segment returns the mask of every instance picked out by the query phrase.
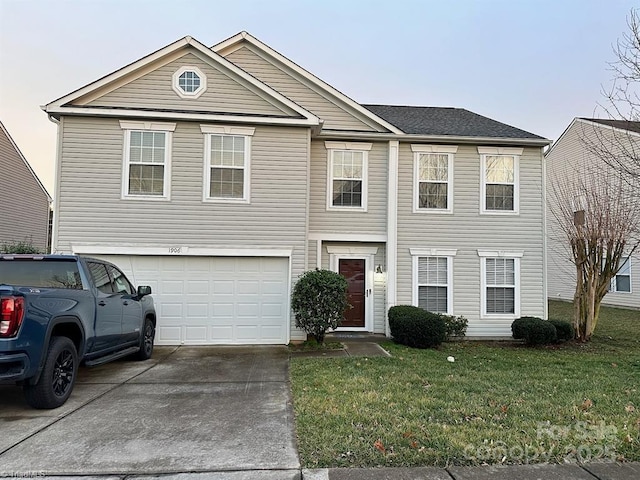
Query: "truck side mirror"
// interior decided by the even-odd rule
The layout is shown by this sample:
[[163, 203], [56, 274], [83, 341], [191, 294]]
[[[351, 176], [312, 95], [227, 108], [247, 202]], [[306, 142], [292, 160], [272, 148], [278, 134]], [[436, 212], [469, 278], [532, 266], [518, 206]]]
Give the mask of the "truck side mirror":
[[152, 293], [151, 288], [150, 286], [138, 286], [137, 291], [137, 293], [138, 297], [142, 298], [143, 296], [148, 295]]

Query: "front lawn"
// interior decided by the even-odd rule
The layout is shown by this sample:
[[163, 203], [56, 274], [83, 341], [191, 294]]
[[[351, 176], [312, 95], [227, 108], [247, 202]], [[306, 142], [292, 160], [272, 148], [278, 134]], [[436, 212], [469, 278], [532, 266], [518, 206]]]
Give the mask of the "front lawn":
[[[383, 346], [392, 353], [393, 358], [292, 358], [291, 377], [301, 462], [308, 468], [338, 466], [391, 466], [505, 464], [601, 460], [640, 460], [640, 312], [602, 307], [599, 327], [591, 343], [586, 345], [566, 344], [562, 346], [530, 349], [517, 344], [447, 343], [438, 350], [414, 350], [389, 342]], [[550, 317], [569, 319], [572, 306], [559, 302], [550, 302]], [[454, 363], [446, 361], [448, 356], [456, 357]]]

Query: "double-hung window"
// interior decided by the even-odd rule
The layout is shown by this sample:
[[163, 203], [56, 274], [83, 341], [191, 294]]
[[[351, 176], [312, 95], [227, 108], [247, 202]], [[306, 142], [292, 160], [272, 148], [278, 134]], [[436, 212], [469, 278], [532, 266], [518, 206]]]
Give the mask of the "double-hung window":
[[203, 200], [210, 201], [249, 203], [251, 140], [255, 128], [242, 127], [201, 125], [201, 130], [205, 137], [205, 163]]
[[453, 209], [453, 157], [457, 150], [457, 146], [412, 144], [411, 147], [414, 154], [414, 212], [452, 213]]
[[449, 314], [453, 314], [453, 275], [452, 271], [453, 265], [453, 259], [457, 250], [425, 249], [412, 248], [411, 253], [413, 260], [413, 304], [428, 311]]
[[523, 148], [495, 147], [477, 147], [481, 157], [481, 213], [506, 214], [518, 213], [519, 209], [519, 158], [522, 153]]
[[120, 125], [124, 132], [123, 198], [168, 199], [170, 188], [171, 147], [171, 136], [175, 128], [175, 123], [151, 122], [121, 121]]
[[353, 209], [367, 211], [367, 186], [368, 152], [371, 148], [372, 143], [348, 142], [324, 142], [328, 152], [327, 197], [327, 209]]
[[519, 280], [520, 258], [523, 252], [515, 252], [477, 251], [481, 258], [482, 294], [481, 302], [482, 316], [487, 317], [498, 317], [517, 318], [520, 314], [520, 284]]
[[622, 260], [622, 264], [619, 271], [612, 280], [611, 285], [610, 292], [630, 293], [632, 291], [631, 286], [631, 257], [627, 257]]

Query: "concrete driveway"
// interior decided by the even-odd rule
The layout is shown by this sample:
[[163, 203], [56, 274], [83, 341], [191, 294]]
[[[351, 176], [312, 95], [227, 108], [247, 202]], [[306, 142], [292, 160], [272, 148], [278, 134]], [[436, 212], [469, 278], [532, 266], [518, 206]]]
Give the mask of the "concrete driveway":
[[[300, 468], [296, 447], [293, 416], [288, 380], [288, 353], [285, 347], [157, 347], [152, 359], [146, 362], [122, 361], [90, 369], [81, 367], [78, 382], [69, 401], [59, 409], [44, 411], [31, 409], [23, 402], [21, 388], [0, 385], [0, 476], [165, 474], [187, 472], [224, 472], [220, 478], [295, 478]], [[247, 471], [259, 471], [256, 477]], [[229, 471], [245, 471], [231, 475]]]

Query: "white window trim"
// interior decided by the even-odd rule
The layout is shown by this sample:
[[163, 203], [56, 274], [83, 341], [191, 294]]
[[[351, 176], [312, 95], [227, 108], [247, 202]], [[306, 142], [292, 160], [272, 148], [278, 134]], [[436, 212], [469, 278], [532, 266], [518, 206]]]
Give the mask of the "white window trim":
[[[204, 167], [203, 178], [204, 180], [202, 201], [208, 203], [217, 203], [250, 204], [250, 199], [251, 156], [252, 146], [251, 140], [256, 128], [227, 125], [207, 125], [201, 124], [200, 129], [204, 136]], [[244, 177], [243, 194], [243, 198], [233, 198], [213, 197], [209, 196], [211, 172], [211, 135], [218, 135], [243, 136], [245, 140]]]
[[[124, 130], [123, 153], [123, 163], [121, 189], [121, 199], [132, 200], [139, 200], [166, 201], [170, 200], [172, 145], [172, 135], [176, 127], [176, 123], [164, 122], [125, 121], [120, 120], [120, 127]], [[132, 131], [162, 132], [165, 133], [165, 156], [163, 186], [163, 196], [151, 195], [143, 195], [129, 194], [129, 182], [130, 136]]]
[[454, 315], [453, 290], [453, 260], [457, 253], [457, 249], [416, 248], [411, 248], [410, 252], [412, 256], [412, 305], [419, 306], [419, 299], [418, 268], [419, 258], [424, 257], [443, 257], [447, 259], [447, 310], [446, 315]]
[[[181, 98], [190, 99], [197, 99], [207, 90], [207, 79], [204, 73], [196, 66], [183, 66], [174, 73], [172, 79], [172, 88]], [[183, 73], [191, 71], [197, 74], [200, 79], [200, 86], [193, 92], [186, 92], [179, 87], [179, 78]]]
[[628, 259], [629, 265], [629, 274], [622, 274], [625, 276], [629, 275], [629, 287], [630, 287], [629, 291], [621, 291], [617, 290], [617, 282], [616, 277], [618, 276], [619, 272], [612, 278], [609, 293], [615, 293], [619, 294], [626, 295], [633, 293], [632, 259], [631, 255], [630, 256], [622, 257]]
[[[519, 215], [519, 193], [520, 189], [519, 170], [520, 157], [524, 148], [510, 147], [476, 147], [480, 156], [480, 214], [489, 215]], [[514, 159], [514, 206], [513, 210], [488, 210], [486, 207], [486, 160], [487, 156], [512, 156]]]
[[[520, 274], [520, 260], [524, 252], [521, 250], [506, 251], [496, 250], [477, 250], [481, 261], [481, 304], [480, 319], [501, 319], [512, 320], [521, 317], [521, 309], [520, 305], [521, 301]], [[487, 290], [486, 275], [486, 258], [505, 258], [514, 260], [514, 314], [491, 314], [486, 312], [487, 306], [487, 299], [486, 294]]]
[[[454, 190], [454, 177], [453, 173], [454, 163], [454, 156], [459, 146], [441, 145], [434, 145], [412, 144], [411, 148], [414, 153], [414, 179], [413, 202], [413, 213], [440, 214], [453, 214]], [[421, 155], [430, 153], [439, 154], [446, 154], [448, 158], [447, 169], [448, 173], [447, 184], [447, 209], [431, 208], [419, 208], [419, 187], [420, 183], [419, 176], [419, 160]]]
[[[325, 147], [327, 150], [327, 190], [326, 209], [334, 211], [350, 211], [367, 212], [368, 196], [368, 153], [372, 147], [372, 143], [358, 142], [345, 142], [325, 141]], [[361, 207], [347, 206], [334, 206], [332, 202], [333, 198], [333, 155], [335, 151], [351, 151], [362, 152], [363, 159], [362, 172], [362, 188]]]

